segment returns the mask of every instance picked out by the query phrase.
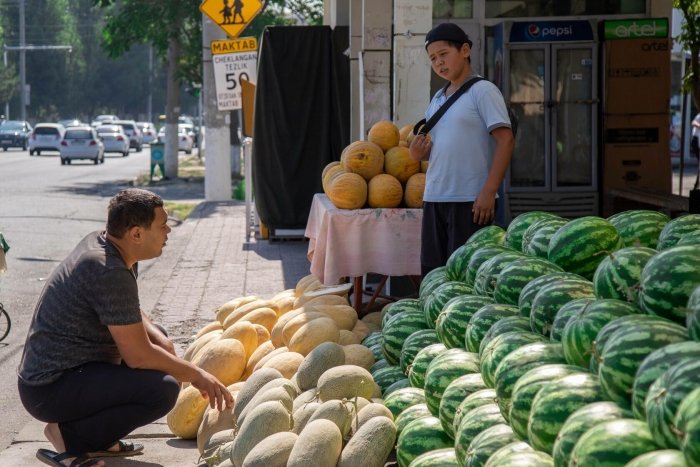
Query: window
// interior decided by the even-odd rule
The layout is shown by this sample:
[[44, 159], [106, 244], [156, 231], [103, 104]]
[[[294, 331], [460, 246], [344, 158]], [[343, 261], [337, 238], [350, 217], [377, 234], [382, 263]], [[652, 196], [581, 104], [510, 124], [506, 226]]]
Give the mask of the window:
[[84, 129], [86, 130], [71, 130], [67, 131], [65, 135], [65, 139], [92, 139], [92, 134], [90, 130]]
[[43, 135], [58, 135], [59, 133], [58, 129], [51, 127], [36, 127], [34, 131], [36, 133], [34, 134]]
[[[485, 0], [486, 17], [492, 18], [513, 17], [565, 16], [619, 14], [646, 14], [646, 0], [522, 0], [518, 1], [510, 0]], [[434, 0], [435, 5], [439, 0]]]
[[456, 18], [473, 18], [473, 1], [469, 0], [433, 0], [433, 18], [445, 19]]

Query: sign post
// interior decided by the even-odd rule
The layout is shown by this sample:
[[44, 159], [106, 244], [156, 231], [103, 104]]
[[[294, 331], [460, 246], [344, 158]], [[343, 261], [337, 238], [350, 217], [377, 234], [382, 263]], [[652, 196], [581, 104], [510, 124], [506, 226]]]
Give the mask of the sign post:
[[216, 89], [217, 107], [219, 111], [237, 110], [242, 108], [242, 95], [241, 90], [243, 81], [255, 83], [257, 79], [257, 40], [253, 37], [249, 37], [232, 40], [211, 41], [212, 60], [213, 64]]

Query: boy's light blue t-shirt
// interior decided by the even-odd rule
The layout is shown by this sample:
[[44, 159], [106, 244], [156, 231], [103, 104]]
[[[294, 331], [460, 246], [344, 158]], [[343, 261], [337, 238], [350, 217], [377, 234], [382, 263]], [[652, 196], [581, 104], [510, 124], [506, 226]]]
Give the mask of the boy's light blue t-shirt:
[[[492, 163], [495, 146], [495, 141], [490, 134], [492, 130], [503, 126], [510, 127], [510, 122], [503, 98], [498, 88], [489, 81], [483, 80], [474, 84], [466, 93], [459, 97], [430, 131], [432, 145], [423, 200], [430, 202], [471, 202], [475, 200], [485, 184]], [[429, 119], [447, 100], [442, 89], [435, 94], [425, 114], [425, 118]]]

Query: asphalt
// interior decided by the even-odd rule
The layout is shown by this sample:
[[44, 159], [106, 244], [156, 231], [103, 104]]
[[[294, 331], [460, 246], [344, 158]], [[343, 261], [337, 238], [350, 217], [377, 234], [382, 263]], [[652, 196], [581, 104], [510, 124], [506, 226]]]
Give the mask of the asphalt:
[[[179, 179], [152, 183], [145, 187], [159, 194], [167, 201], [198, 203], [187, 219], [174, 226], [161, 257], [140, 264], [139, 287], [142, 308], [150, 313], [154, 321], [166, 328], [181, 356], [195, 331], [214, 319], [214, 310], [220, 305], [238, 296], [255, 295], [268, 298], [285, 289], [293, 288], [298, 280], [309, 273], [309, 264], [306, 254], [309, 243], [304, 239], [265, 240], [253, 235], [246, 239], [246, 223], [245, 204], [239, 201], [221, 202], [208, 202], [204, 200], [204, 185], [201, 180]], [[131, 457], [105, 459], [107, 466], [151, 467], [160, 466], [203, 466], [195, 442], [178, 439], [171, 434], [163, 418], [132, 433], [127, 439], [144, 444], [143, 454]], [[10, 446], [0, 454], [0, 466], [27, 466], [44, 465], [34, 457], [39, 448], [53, 449], [43, 434], [44, 423], [31, 420], [18, 434]]]

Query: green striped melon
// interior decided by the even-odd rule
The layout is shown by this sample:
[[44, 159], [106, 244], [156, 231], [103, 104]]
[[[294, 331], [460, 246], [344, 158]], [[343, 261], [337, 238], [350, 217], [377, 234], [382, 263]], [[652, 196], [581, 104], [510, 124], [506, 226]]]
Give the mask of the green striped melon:
[[549, 273], [558, 272], [564, 272], [560, 267], [543, 258], [524, 257], [513, 261], [506, 265], [501, 271], [496, 281], [494, 292], [494, 297], [497, 302], [506, 304], [517, 305], [520, 294], [523, 288], [532, 280]]
[[458, 405], [453, 418], [453, 432], [456, 432], [464, 415], [476, 408], [482, 406], [497, 403], [497, 397], [494, 389], [482, 389], [469, 395]]
[[578, 409], [590, 403], [605, 400], [598, 377], [588, 373], [577, 373], [563, 376], [544, 385], [537, 393], [532, 403], [528, 425], [528, 439], [534, 448], [551, 454], [557, 434], [569, 416]]
[[668, 450], [659, 450], [646, 453], [636, 457], [626, 464], [625, 467], [657, 467], [661, 466], [666, 467], [686, 467], [689, 465], [686, 461], [683, 453], [678, 450], [666, 449]]
[[649, 389], [656, 379], [672, 366], [682, 361], [695, 360], [700, 360], [700, 342], [690, 341], [685, 341], [664, 346], [650, 353], [641, 363], [636, 373], [633, 385], [632, 408], [635, 417], [645, 421], [646, 415], [645, 402]]
[[569, 364], [580, 366], [584, 368], [589, 368], [593, 349], [593, 342], [601, 328], [614, 319], [623, 316], [638, 313], [637, 309], [629, 303], [614, 299], [597, 299], [589, 302], [577, 310], [564, 327], [561, 341], [564, 347], [564, 353], [566, 360]]
[[539, 291], [532, 301], [530, 314], [529, 318], [532, 331], [546, 336], [550, 335], [553, 322], [558, 310], [565, 304], [573, 300], [581, 298], [595, 298], [592, 283], [575, 279], [565, 279], [543, 286]]
[[593, 278], [594, 273], [597, 267], [604, 258], [606, 254], [618, 250], [623, 246], [621, 237], [613, 225], [606, 220], [595, 216], [585, 216], [571, 221], [559, 229], [551, 238], [547, 258], [567, 271], [581, 275], [589, 280]]
[[482, 264], [483, 264], [490, 259], [504, 252], [511, 251], [511, 250], [503, 246], [492, 245], [488, 245], [475, 251], [472, 255], [468, 263], [466, 271], [465, 280], [467, 284], [474, 286], [477, 277], [477, 273]]
[[676, 218], [670, 221], [665, 225], [660, 234], [657, 249], [660, 251], [675, 246], [682, 236], [688, 233], [700, 230], [700, 214], [688, 214]]
[[659, 445], [665, 448], [680, 448], [680, 441], [676, 434], [675, 419], [677, 411], [683, 399], [695, 389], [700, 387], [700, 360], [695, 359], [677, 362], [656, 379], [649, 389], [645, 403], [646, 415], [646, 421], [654, 438]]
[[452, 439], [444, 432], [438, 418], [430, 416], [416, 419], [407, 424], [403, 429], [398, 437], [396, 448], [396, 456], [399, 467], [408, 467], [414, 459], [422, 454], [439, 449], [448, 448], [452, 447], [453, 443]]
[[420, 455], [409, 464], [409, 467], [460, 467], [454, 448], [449, 448], [437, 449]]
[[504, 446], [517, 440], [511, 427], [505, 424], [497, 424], [486, 429], [475, 436], [467, 449], [465, 459], [459, 459], [459, 464], [468, 467], [483, 467], [493, 453]]
[[505, 241], [505, 245], [517, 251], [522, 251], [523, 236], [528, 228], [537, 221], [544, 218], [550, 218], [557, 219], [560, 217], [550, 212], [540, 211], [531, 211], [520, 214], [512, 219], [506, 230]]
[[560, 227], [567, 223], [568, 221], [566, 218], [558, 217], [546, 217], [538, 220], [529, 225], [529, 227], [523, 232], [521, 247], [521, 251], [526, 252], [528, 246], [531, 242], [534, 235], [539, 229], [547, 225], [554, 224]]
[[631, 407], [631, 400], [635, 375], [643, 360], [655, 350], [669, 344], [680, 342], [688, 339], [687, 329], [670, 321], [662, 322], [643, 321], [634, 323], [630, 322], [613, 333], [602, 350], [601, 359], [598, 371], [600, 382], [607, 399], [617, 403], [626, 408]]
[[657, 252], [651, 248], [641, 247], [627, 247], [607, 255], [599, 265], [594, 274], [593, 280], [595, 295], [600, 298], [613, 298], [637, 304], [638, 291], [643, 269], [646, 264]]
[[410, 382], [407, 377], [405, 377], [397, 381], [396, 381], [389, 386], [382, 392], [382, 396], [384, 399], [394, 392], [400, 389], [407, 388], [411, 387]]
[[522, 346], [538, 342], [546, 342], [546, 339], [540, 334], [529, 332], [508, 332], [495, 337], [488, 343], [480, 357], [480, 370], [485, 382], [488, 387], [495, 387], [495, 373], [498, 366], [505, 357], [513, 351]]
[[561, 342], [564, 328], [570, 319], [583, 308], [595, 300], [594, 298], [587, 297], [585, 298], [575, 299], [563, 305], [557, 312], [551, 326], [550, 337], [550, 341], [555, 342]]
[[514, 251], [504, 251], [481, 264], [476, 273], [474, 284], [474, 290], [475, 294], [489, 297], [493, 297], [497, 280], [501, 274], [502, 270], [514, 261], [525, 257], [522, 253]]
[[669, 217], [661, 212], [649, 210], [629, 210], [612, 215], [607, 219], [616, 229], [620, 235], [626, 247], [641, 247], [656, 248], [659, 237], [664, 227], [669, 221]]
[[438, 336], [435, 330], [431, 329], [421, 329], [413, 333], [406, 338], [401, 349], [399, 364], [404, 374], [408, 374], [408, 369], [418, 352], [429, 345], [439, 343]]
[[521, 375], [513, 385], [509, 413], [507, 419], [517, 437], [521, 440], [527, 440], [527, 428], [532, 402], [538, 391], [546, 384], [560, 377], [571, 374], [577, 373], [581, 373], [581, 369], [571, 365], [555, 364], [546, 364], [531, 368]]
[[397, 417], [406, 409], [414, 405], [425, 403], [425, 395], [423, 390], [419, 388], [408, 387], [397, 390], [385, 398], [383, 403], [391, 412], [395, 419]]
[[382, 349], [385, 359], [394, 366], [400, 364], [401, 350], [406, 339], [415, 332], [427, 328], [423, 314], [419, 311], [405, 311], [390, 318], [386, 323], [382, 332], [383, 336]]
[[370, 367], [369, 371], [374, 377], [374, 373], [381, 369], [391, 366], [386, 360], [382, 358], [383, 359], [376, 360], [374, 364]]
[[459, 426], [455, 431], [454, 445], [458, 459], [466, 459], [467, 452], [471, 443], [478, 434], [491, 427], [500, 424], [506, 424], [505, 420], [502, 416], [498, 407], [496, 404], [488, 404], [477, 407], [462, 416]]
[[519, 331], [526, 332], [531, 332], [530, 328], [529, 319], [519, 315], [517, 316], [510, 316], [502, 318], [489, 327], [480, 344], [479, 349], [479, 356], [482, 357], [484, 350], [493, 339], [498, 336], [507, 332], [515, 332]]
[[382, 344], [383, 340], [383, 333], [380, 331], [374, 331], [369, 334], [362, 340], [362, 344], [368, 348], [374, 345], [378, 344]]
[[398, 381], [406, 377], [405, 375], [399, 366], [393, 365], [384, 368], [376, 371], [372, 376], [375, 382], [379, 387], [383, 394], [389, 386]]
[[645, 423], [635, 419], [622, 418], [598, 423], [585, 432], [575, 445], [570, 458], [569, 466], [574, 467], [617, 467], [622, 466], [639, 455], [659, 449]]
[[514, 387], [520, 377], [532, 369], [547, 364], [561, 364], [565, 363], [562, 346], [558, 343], [543, 342], [526, 345], [514, 350], [504, 358], [498, 366], [494, 375], [496, 392], [498, 397], [498, 404], [502, 411], [504, 418], [509, 419], [511, 403], [511, 399]]
[[546, 453], [538, 451], [527, 452], [515, 453], [499, 458], [499, 463], [491, 465], [506, 467], [550, 467], [554, 466], [552, 457]]
[[588, 404], [576, 410], [568, 417], [558, 433], [554, 444], [552, 453], [555, 466], [568, 466], [572, 452], [576, 443], [583, 434], [594, 426], [602, 422], [607, 421], [626, 418], [632, 418], [631, 412], [612, 402], [606, 401]]
[[454, 437], [454, 433], [453, 423], [456, 410], [462, 401], [471, 394], [480, 390], [487, 389], [480, 373], [471, 373], [459, 377], [452, 381], [446, 388], [440, 401], [439, 410], [439, 418], [445, 431], [449, 436]]
[[455, 297], [463, 295], [469, 295], [473, 294], [473, 288], [463, 282], [451, 281], [438, 286], [426, 299], [424, 309], [424, 320], [427, 326], [431, 328], [435, 328], [435, 323], [440, 313], [449, 300]]
[[375, 344], [367, 347], [371, 350], [375, 360], [385, 359], [385, 357], [383, 351], [383, 346], [380, 342], [379, 344]]
[[382, 330], [385, 326], [387, 321], [396, 314], [413, 311], [422, 311], [422, 305], [418, 299], [408, 298], [404, 298], [391, 303], [390, 303], [382, 309], [381, 316], [381, 322]]
[[496, 304], [487, 304], [476, 311], [469, 320], [465, 332], [464, 341], [465, 347], [468, 351], [478, 353], [481, 342], [485, 335], [493, 324], [504, 317], [513, 316], [519, 316], [518, 306], [495, 303]]
[[513, 454], [531, 452], [535, 452], [533, 448], [528, 443], [521, 441], [515, 441], [504, 446], [495, 451], [488, 459], [484, 467], [497, 467], [501, 466], [503, 460]]
[[444, 345], [439, 343], [429, 345], [417, 353], [411, 364], [408, 368], [408, 377], [410, 382], [413, 387], [423, 388], [425, 381], [425, 373], [431, 361], [438, 355], [448, 350]]
[[449, 349], [434, 358], [426, 370], [424, 387], [426, 400], [429, 409], [434, 416], [439, 416], [439, 408], [443, 393], [447, 387], [452, 381], [465, 374], [472, 373], [477, 373], [479, 370], [478, 354], [468, 352], [462, 349]]
[[552, 283], [567, 279], [578, 279], [582, 281], [586, 281], [586, 279], [576, 274], [565, 272], [555, 272], [551, 273], [545, 274], [532, 280], [525, 285], [522, 289], [518, 299], [518, 305], [521, 315], [526, 317], [530, 316], [532, 301], [541, 288]]
[[682, 235], [676, 244], [676, 246], [689, 245], [700, 245], [700, 230], [691, 232]]
[[687, 305], [689, 298], [693, 291], [700, 283], [700, 245], [670, 247], [662, 251], [650, 259], [643, 269], [640, 283], [639, 300], [639, 307], [648, 314], [653, 314], [667, 318], [680, 323], [686, 324]]
[[449, 348], [464, 348], [466, 328], [470, 320], [474, 313], [484, 306], [489, 304], [493, 304], [494, 300], [489, 297], [473, 295], [462, 295], [451, 299], [446, 303], [436, 320], [435, 327], [439, 341]]
[[465, 282], [466, 275], [468, 263], [474, 253], [482, 248], [489, 246], [502, 246], [502, 244], [491, 239], [483, 238], [472, 241], [468, 241], [463, 245], [456, 249], [449, 257], [446, 263], [446, 267], [445, 274], [448, 280]]
[[530, 226], [523, 237], [522, 251], [527, 255], [544, 259], [548, 259], [549, 244], [553, 235], [563, 226], [568, 222], [566, 219], [553, 218], [555, 219], [543, 219]]
[[422, 280], [419, 287], [419, 301], [424, 306], [426, 298], [438, 287], [444, 283], [451, 281], [447, 275], [446, 266], [442, 266], [432, 270], [425, 275]]
[[394, 421], [396, 428], [398, 437], [407, 424], [416, 419], [426, 417], [430, 417], [432, 416], [425, 403], [418, 404], [412, 405], [406, 408], [396, 417]]
[[674, 422], [681, 449], [689, 465], [694, 466], [700, 465], [700, 387], [690, 392], [683, 400], [678, 408]]
[[688, 328], [690, 337], [696, 341], [700, 341], [700, 286], [695, 288], [688, 301], [687, 308], [686, 327]]
[[503, 245], [505, 242], [506, 231], [501, 227], [497, 225], [489, 225], [481, 228], [474, 233], [470, 236], [466, 243], [471, 243], [479, 241], [486, 240], [490, 241], [492, 244]]

